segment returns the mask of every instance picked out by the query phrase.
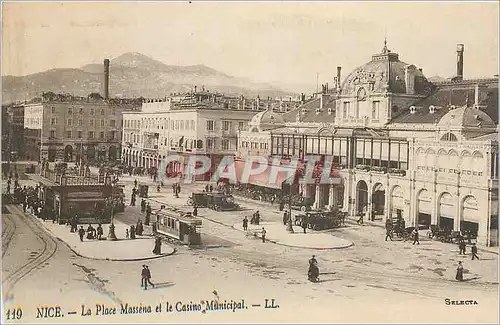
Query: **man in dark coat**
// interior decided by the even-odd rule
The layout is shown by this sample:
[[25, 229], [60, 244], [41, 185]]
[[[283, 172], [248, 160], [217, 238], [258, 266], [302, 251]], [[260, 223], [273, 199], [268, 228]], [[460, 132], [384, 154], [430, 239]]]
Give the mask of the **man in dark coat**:
[[243, 230], [246, 231], [247, 231], [248, 227], [248, 219], [246, 215], [243, 220]]
[[303, 218], [301, 225], [303, 229], [303, 233], [306, 234], [306, 230], [308, 225], [308, 218], [307, 216]]
[[283, 214], [283, 224], [286, 225], [288, 221], [288, 213], [286, 210]]
[[150, 218], [152, 211], [151, 207], [149, 203], [147, 203], [146, 210], [145, 224], [148, 225], [149, 225], [150, 221]]
[[459, 241], [459, 255], [466, 255], [466, 245], [464, 240], [463, 239]]
[[81, 241], [82, 243], [84, 238], [85, 232], [85, 231], [83, 227], [84, 226], [80, 226], [80, 230], [79, 228], [78, 233]]
[[150, 282], [151, 276], [151, 274], [149, 268], [145, 265], [143, 265], [143, 268], [141, 272], [141, 287], [144, 287], [145, 290], [147, 290], [147, 286], [148, 282], [154, 289], [154, 284]]
[[472, 260], [476, 259], [475, 258], [479, 260], [479, 258], [477, 254], [478, 250], [476, 245], [474, 242], [471, 248]]
[[418, 226], [414, 228], [413, 234], [414, 238], [413, 244], [414, 246], [416, 242], [418, 246], [419, 244], [419, 237]]
[[145, 212], [146, 208], [146, 202], [143, 198], [141, 201], [141, 212]]
[[198, 209], [196, 205], [195, 205], [193, 209], [193, 211], [192, 215], [196, 217], [198, 213]]

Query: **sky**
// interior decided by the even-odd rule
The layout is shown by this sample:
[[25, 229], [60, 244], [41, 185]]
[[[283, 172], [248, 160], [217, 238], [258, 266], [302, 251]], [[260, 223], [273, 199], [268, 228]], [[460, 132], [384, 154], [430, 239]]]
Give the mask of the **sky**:
[[456, 69], [456, 43], [465, 43], [464, 72], [465, 78], [490, 77], [498, 73], [499, 5], [495, 2], [291, 2], [224, 3], [220, 2], [82, 3], [2, 3], [2, 75], [25, 75], [55, 68], [77, 68], [90, 63], [102, 63], [104, 58], [113, 58], [127, 52], [139, 52], [170, 65], [191, 65], [202, 64], [231, 75], [259, 81], [298, 85], [315, 84], [318, 73], [320, 82], [332, 81], [338, 65], [343, 67], [343, 76], [356, 67], [370, 61], [371, 55], [380, 52], [386, 36], [389, 49], [399, 54], [401, 60], [423, 69], [425, 76], [453, 76]]

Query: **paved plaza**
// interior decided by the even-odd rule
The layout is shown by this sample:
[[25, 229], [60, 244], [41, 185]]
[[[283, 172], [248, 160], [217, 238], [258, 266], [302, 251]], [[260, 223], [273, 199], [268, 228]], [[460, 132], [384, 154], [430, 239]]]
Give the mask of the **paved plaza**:
[[[47, 296], [46, 304], [61, 304], [61, 298], [65, 301], [65, 309], [79, 310], [81, 304], [94, 306], [97, 301], [119, 307], [121, 303], [154, 305], [158, 301], [185, 302], [213, 299], [215, 290], [222, 300], [244, 300], [249, 310], [224, 313], [173, 313], [168, 317], [168, 322], [217, 322], [260, 321], [265, 314], [266, 321], [281, 322], [308, 322], [313, 312], [316, 322], [356, 322], [368, 318], [373, 322], [427, 322], [473, 322], [488, 321], [496, 317], [498, 278], [497, 274], [498, 254], [480, 251], [480, 260], [471, 260], [469, 247], [465, 256], [459, 255], [457, 246], [427, 239], [423, 234], [419, 246], [402, 240], [386, 241], [384, 228], [366, 222], [361, 226], [349, 219], [344, 227], [328, 231], [301, 233], [302, 228], [294, 227], [295, 234], [289, 234], [281, 221], [283, 215], [276, 206], [236, 197], [242, 208], [238, 211], [218, 212], [201, 207], [198, 213], [203, 222], [201, 230], [205, 245], [198, 247], [175, 246], [176, 252], [166, 257], [139, 261], [112, 261], [116, 259], [152, 257], [153, 239], [148, 237], [134, 240], [124, 240], [124, 228], [145, 217], [140, 210], [140, 198], [137, 206], [128, 206], [134, 181], [151, 184], [148, 201], [154, 210], [166, 203], [187, 212], [193, 209], [186, 203], [191, 192], [201, 190], [206, 183], [183, 184], [179, 198], [174, 198], [171, 189], [166, 186], [158, 194], [151, 178], [123, 176], [119, 182], [124, 185], [127, 203], [125, 212], [115, 215], [116, 233], [120, 241], [88, 241], [81, 243], [77, 235], [69, 232], [69, 227], [40, 221], [29, 215], [23, 215], [21, 207], [14, 207], [13, 212], [2, 219], [6, 231], [17, 224], [16, 232], [9, 241], [4, 258], [4, 275], [17, 278], [17, 268], [30, 261], [30, 254], [45, 252], [42, 243], [51, 241], [35, 228], [38, 224], [47, 235], [57, 237], [52, 256], [18, 281], [6, 293], [5, 307], [15, 306], [21, 300], [26, 310], [35, 310], [39, 300], [31, 297]], [[240, 229], [243, 216], [250, 216], [259, 209], [269, 241], [265, 243]], [[106, 321], [123, 322], [165, 321], [165, 313], [146, 315], [119, 315]], [[479, 303], [473, 316], [464, 308], [456, 308], [451, 315], [444, 299], [474, 299]], [[307, 282], [307, 260], [316, 254], [320, 270], [320, 283]], [[140, 273], [143, 263], [149, 266], [155, 288], [150, 287], [146, 290], [140, 286]], [[458, 260], [464, 263], [464, 283], [455, 281], [455, 271]], [[273, 298], [280, 307], [263, 313], [265, 300]], [[409, 316], [405, 304], [412, 302], [415, 309], [430, 311]], [[353, 244], [341, 249], [316, 249], [340, 245], [339, 243]], [[332, 307], [325, 314], [323, 301], [329, 301]], [[171, 247], [164, 243], [162, 253], [169, 254]], [[353, 305], [362, 309], [363, 313], [353, 312]], [[384, 312], [386, 307], [391, 305], [391, 315]], [[282, 245], [285, 240], [295, 245]], [[151, 228], [146, 227], [145, 233], [150, 234]], [[55, 281], [46, 282], [48, 276]], [[28, 317], [36, 316], [27, 312]], [[97, 258], [84, 258], [79, 255]]]

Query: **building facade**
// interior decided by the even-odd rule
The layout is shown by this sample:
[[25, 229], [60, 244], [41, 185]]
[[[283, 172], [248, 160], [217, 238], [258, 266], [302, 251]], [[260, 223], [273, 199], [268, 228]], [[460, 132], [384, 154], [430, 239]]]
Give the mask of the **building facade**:
[[84, 98], [67, 95], [57, 95], [53, 98], [46, 97], [24, 105], [24, 117], [26, 152], [26, 156], [34, 160], [43, 159], [50, 161], [61, 160], [69, 162], [84, 161], [112, 161], [118, 159], [120, 154], [122, 118], [122, 112], [134, 108], [134, 100], [122, 100], [95, 98], [88, 97]]
[[[211, 159], [213, 167], [217, 165], [224, 155], [235, 155], [237, 150], [239, 133], [245, 131], [248, 123], [255, 113], [260, 109], [261, 105], [255, 100], [251, 102], [243, 98], [236, 102], [219, 94], [210, 94], [206, 91], [187, 95], [174, 101], [170, 98], [161, 100], [148, 100], [144, 102], [140, 112], [124, 112], [123, 117], [122, 159], [125, 164], [135, 167], [160, 167], [161, 161], [169, 155], [175, 154], [186, 158], [190, 155], [205, 155]], [[182, 165], [176, 164], [171, 171], [182, 171]]]
[[324, 85], [323, 92], [297, 109], [283, 115], [285, 126], [271, 130], [269, 139], [271, 156], [286, 159], [294, 158], [303, 159], [311, 154], [323, 158], [331, 155], [342, 184], [322, 184], [302, 186], [301, 192], [315, 200], [315, 207], [336, 206], [354, 216], [366, 209], [385, 219], [403, 215], [407, 225], [435, 225], [457, 231], [468, 230], [477, 234], [479, 244], [497, 246], [498, 239], [498, 79], [463, 80], [463, 44], [457, 48], [457, 75], [445, 82], [431, 83], [425, 77], [421, 69], [399, 60], [399, 54], [389, 51], [385, 45], [380, 54], [372, 55], [372, 60], [351, 72], [341, 83], [340, 68], [332, 90]]

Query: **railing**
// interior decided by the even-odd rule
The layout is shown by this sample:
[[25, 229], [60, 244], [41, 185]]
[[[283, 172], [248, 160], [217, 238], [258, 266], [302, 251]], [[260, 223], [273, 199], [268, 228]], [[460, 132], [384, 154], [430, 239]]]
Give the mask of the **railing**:
[[93, 176], [89, 177], [77, 176], [63, 176], [65, 177], [61, 177], [61, 185], [95, 185], [104, 184], [104, 178], [103, 176], [100, 180], [98, 177]]

